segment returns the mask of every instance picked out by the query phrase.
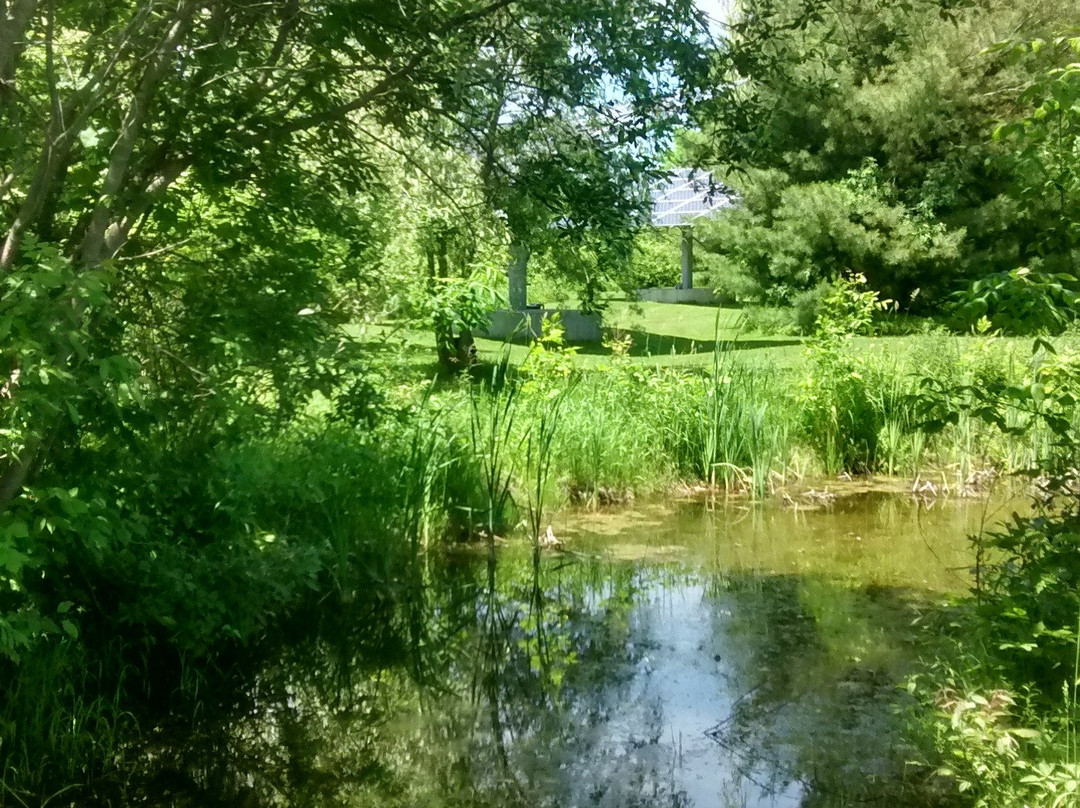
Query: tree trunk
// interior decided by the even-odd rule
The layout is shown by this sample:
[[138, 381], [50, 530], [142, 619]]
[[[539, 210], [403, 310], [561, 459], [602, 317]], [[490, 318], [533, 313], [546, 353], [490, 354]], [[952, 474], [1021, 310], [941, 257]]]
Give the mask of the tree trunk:
[[119, 195], [125, 184], [136, 145], [151, 104], [168, 66], [176, 56], [177, 46], [195, 9], [195, 4], [190, 2], [181, 5], [176, 12], [176, 17], [157, 46], [152, 60], [145, 72], [125, 114], [120, 131], [113, 146], [98, 202], [92, 214], [81, 248], [81, 257], [86, 265], [95, 266], [103, 259], [106, 249], [106, 242], [112, 216], [112, 200]]
[[16, 67], [20, 56], [25, 47], [26, 32], [37, 5], [37, 0], [0, 0], [0, 102], [14, 96], [16, 85]]
[[[453, 317], [441, 312], [437, 312], [434, 319], [434, 328], [439, 366], [444, 373], [453, 374], [459, 373], [474, 364], [476, 352], [474, 339], [470, 329], [455, 325]], [[449, 279], [449, 262], [445, 237], [439, 237], [435, 248], [429, 248], [427, 252], [429, 280], [429, 290], [434, 294], [437, 290], [439, 281]]]

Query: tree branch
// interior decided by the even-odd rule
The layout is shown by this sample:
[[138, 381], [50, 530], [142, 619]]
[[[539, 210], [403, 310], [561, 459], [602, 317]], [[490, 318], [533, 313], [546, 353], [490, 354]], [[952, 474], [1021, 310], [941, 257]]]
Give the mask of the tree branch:
[[327, 110], [290, 121], [275, 127], [268, 133], [271, 140], [296, 132], [316, 127], [322, 124], [342, 119], [349, 114], [365, 108], [377, 98], [408, 80], [414, 71], [434, 50], [434, 43], [440, 42], [445, 35], [466, 25], [489, 17], [514, 4], [518, 0], [497, 0], [481, 8], [448, 19], [440, 28], [427, 38], [427, 44], [420, 48], [405, 65], [390, 73], [368, 90], [350, 101]]
[[176, 54], [178, 44], [198, 5], [191, 0], [182, 0], [174, 19], [156, 48], [139, 86], [130, 103], [111, 153], [109, 165], [103, 182], [100, 196], [91, 217], [81, 248], [81, 256], [86, 265], [93, 266], [99, 263], [106, 248], [106, 233], [109, 223], [111, 203], [123, 188], [137, 141], [164, 72]]

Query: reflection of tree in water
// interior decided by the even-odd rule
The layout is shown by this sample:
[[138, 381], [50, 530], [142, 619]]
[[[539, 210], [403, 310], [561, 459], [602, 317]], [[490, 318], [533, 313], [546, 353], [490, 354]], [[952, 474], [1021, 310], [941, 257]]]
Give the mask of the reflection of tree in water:
[[456, 758], [439, 790], [451, 805], [546, 805], [647, 806], [680, 804], [670, 787], [670, 759], [654, 757], [661, 726], [659, 714], [644, 716], [621, 742], [611, 742], [610, 721], [621, 712], [633, 675], [634, 652], [630, 643], [631, 615], [642, 574], [629, 566], [608, 567], [591, 562], [576, 564], [533, 557], [521, 567], [503, 563], [497, 573], [490, 565], [488, 584], [471, 644], [474, 652], [463, 655], [457, 674], [470, 677], [471, 699], [445, 701], [433, 715], [443, 738], [461, 738]]
[[[395, 577], [352, 603], [321, 609], [321, 621], [280, 637], [273, 661], [262, 665], [254, 686], [215, 715], [200, 715], [181, 732], [163, 733], [143, 751], [150, 775], [128, 791], [179, 806], [537, 806], [653, 807], [687, 805], [672, 729], [680, 726], [668, 698], [689, 681], [681, 672], [697, 664], [696, 687], [712, 690], [718, 713], [741, 694], [714, 734], [724, 753], [695, 762], [708, 779], [715, 765], [716, 790], [737, 789], [726, 760], [737, 760], [749, 780], [789, 795], [801, 791], [804, 807], [892, 799], [892, 804], [930, 804], [909, 799], [901, 777], [905, 751], [891, 748], [899, 734], [891, 708], [900, 696], [893, 685], [912, 651], [904, 617], [906, 592], [860, 588], [803, 576], [693, 575], [668, 567], [637, 566], [566, 557], [541, 557], [522, 548], [494, 555], [466, 552]], [[667, 634], [675, 620], [706, 621], [681, 639], [707, 640], [689, 659]], [[647, 655], [664, 668], [651, 675]], [[317, 641], [295, 641], [316, 628]]]
[[[143, 735], [139, 748], [130, 750], [136, 772], [122, 787], [123, 801], [180, 806], [334, 805], [343, 793], [362, 788], [369, 789], [388, 779], [379, 755], [380, 728], [388, 716], [410, 706], [412, 682], [424, 677], [438, 656], [428, 650], [438, 647], [443, 626], [426, 618], [434, 605], [417, 566], [394, 570], [393, 577], [349, 599], [327, 599], [259, 643], [259, 659], [237, 660], [237, 670], [217, 681], [209, 680], [198, 711], [171, 715]], [[238, 681], [252, 683], [241, 689], [229, 684]]]
[[251, 690], [221, 706], [219, 714], [194, 716], [189, 724], [161, 732], [142, 749], [144, 776], [128, 786], [129, 794], [180, 805], [301, 806], [526, 805], [667, 806], [680, 804], [670, 789], [670, 760], [659, 753], [660, 716], [643, 709], [621, 740], [612, 740], [608, 721], [626, 714], [622, 702], [633, 679], [635, 653], [630, 643], [631, 615], [642, 574], [631, 567], [507, 552], [498, 558], [464, 554], [414, 577], [396, 580], [364, 601], [324, 610], [318, 622], [297, 629], [318, 629], [316, 642], [281, 636], [276, 659], [262, 667]]
[[908, 776], [907, 763], [917, 756], [904, 743], [900, 705], [905, 697], [898, 686], [915, 652], [916, 637], [911, 628], [913, 593], [879, 587], [853, 587], [840, 582], [795, 576], [715, 578], [711, 596], [726, 608], [711, 610], [725, 617], [714, 628], [727, 636], [734, 655], [730, 662], [733, 689], [740, 695], [729, 716], [709, 732], [716, 742], [740, 759], [746, 776], [764, 788], [776, 791], [795, 781], [803, 785], [803, 807], [845, 804], [931, 805], [922, 777]]

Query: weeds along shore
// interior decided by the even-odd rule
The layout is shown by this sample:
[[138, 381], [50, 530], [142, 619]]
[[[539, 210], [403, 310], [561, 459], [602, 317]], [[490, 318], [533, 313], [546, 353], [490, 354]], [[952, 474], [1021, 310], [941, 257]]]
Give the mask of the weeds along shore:
[[537, 344], [520, 368], [483, 368], [471, 386], [437, 391], [417, 417], [436, 425], [456, 463], [467, 464], [493, 447], [472, 445], [466, 425], [467, 413], [499, 411], [508, 422], [502, 452], [505, 459], [520, 456], [533, 424], [557, 404], [558, 420], [549, 444], [548, 499], [553, 504], [607, 505], [686, 486], [706, 486], [763, 498], [779, 486], [805, 478], [871, 474], [936, 480], [959, 490], [986, 467], [1008, 474], [1034, 467], [1052, 451], [1051, 429], [1021, 402], [1002, 403], [996, 422], [978, 416], [1002, 390], [1023, 386], [1067, 356], [1032, 353], [1030, 344], [983, 338], [924, 337], [868, 354], [853, 354], [842, 344], [810, 344], [803, 366], [792, 370], [756, 365], [733, 345], [718, 346], [711, 369], [696, 373], [643, 366], [614, 355], [608, 364], [586, 371], [576, 370], [572, 350], [555, 341]]

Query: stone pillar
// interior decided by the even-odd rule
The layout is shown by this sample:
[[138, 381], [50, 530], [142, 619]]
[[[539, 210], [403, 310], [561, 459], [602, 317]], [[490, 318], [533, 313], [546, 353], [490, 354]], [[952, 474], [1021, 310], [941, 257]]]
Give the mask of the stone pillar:
[[681, 288], [686, 290], [693, 289], [693, 267], [692, 228], [689, 226], [684, 226], [680, 228], [682, 233], [681, 246]]
[[523, 311], [527, 304], [527, 267], [531, 251], [528, 245], [515, 241], [510, 246], [511, 259], [507, 270], [509, 286], [508, 292], [509, 306], [512, 311]]

